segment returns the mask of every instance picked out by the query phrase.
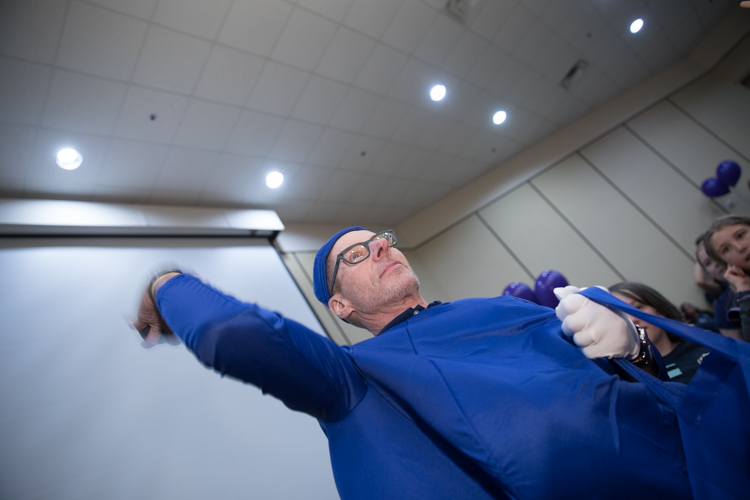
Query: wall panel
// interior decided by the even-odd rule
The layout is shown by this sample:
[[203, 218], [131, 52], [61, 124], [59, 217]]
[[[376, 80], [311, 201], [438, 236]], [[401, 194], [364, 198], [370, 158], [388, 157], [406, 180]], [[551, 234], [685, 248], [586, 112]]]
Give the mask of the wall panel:
[[693, 255], [695, 246], [694, 241], [716, 218], [726, 213], [708, 198], [698, 189], [627, 130], [621, 127], [610, 133], [581, 152], [620, 192], [644, 212], [689, 255]]
[[[533, 275], [538, 276], [544, 269], [553, 269], [563, 273], [570, 283], [578, 286], [603, 285], [611, 284], [620, 280], [616, 273], [568, 223], [553, 208], [531, 185], [528, 183], [503, 197], [479, 213]], [[533, 282], [526, 282], [533, 287]]]
[[534, 179], [533, 183], [626, 279], [645, 283], [655, 288], [675, 302], [688, 300], [702, 304], [702, 295], [693, 282], [694, 262], [645, 217], [626, 199], [579, 156], [574, 156]]
[[423, 265], [429, 269], [447, 295], [446, 300], [455, 300], [470, 297], [491, 297], [500, 295], [507, 284], [514, 281], [520, 281], [528, 283], [533, 279], [496, 238], [476, 215], [468, 218], [421, 247], [415, 252]]

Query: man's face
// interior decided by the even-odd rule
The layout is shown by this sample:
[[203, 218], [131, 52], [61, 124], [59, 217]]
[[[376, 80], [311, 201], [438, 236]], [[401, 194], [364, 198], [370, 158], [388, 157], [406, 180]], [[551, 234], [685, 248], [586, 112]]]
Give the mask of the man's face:
[[[418, 278], [409, 265], [404, 255], [397, 248], [389, 247], [386, 239], [380, 239], [369, 243], [370, 256], [356, 265], [341, 260], [336, 279], [338, 295], [351, 302], [354, 308], [363, 313], [376, 313], [380, 307], [395, 303], [408, 296], [418, 292], [419, 284]], [[328, 266], [335, 267], [337, 255], [349, 246], [366, 241], [372, 237], [374, 233], [367, 231], [353, 231], [343, 235], [333, 247], [328, 257]]]

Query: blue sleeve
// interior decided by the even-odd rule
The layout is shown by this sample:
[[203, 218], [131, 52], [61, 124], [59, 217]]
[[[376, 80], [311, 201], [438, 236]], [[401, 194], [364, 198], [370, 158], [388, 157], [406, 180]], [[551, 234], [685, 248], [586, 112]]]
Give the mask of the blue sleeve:
[[203, 363], [221, 373], [257, 386], [264, 392], [279, 398], [291, 409], [307, 413], [322, 421], [331, 422], [341, 420], [364, 396], [366, 387], [348, 354], [333, 342], [296, 322], [252, 304], [243, 303], [205, 284], [193, 276], [179, 275], [166, 282], [158, 291], [156, 299], [159, 310], [169, 327]]

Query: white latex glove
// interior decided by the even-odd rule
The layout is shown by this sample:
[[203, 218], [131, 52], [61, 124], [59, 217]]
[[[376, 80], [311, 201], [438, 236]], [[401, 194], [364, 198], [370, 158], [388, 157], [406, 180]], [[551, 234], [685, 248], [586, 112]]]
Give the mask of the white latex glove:
[[[560, 302], [556, 309], [556, 315], [563, 322], [562, 329], [565, 334], [571, 336], [576, 345], [582, 347], [583, 352], [588, 359], [601, 358], [624, 358], [631, 360], [636, 358], [640, 350], [640, 341], [636, 328], [632, 322], [624, 313], [610, 309], [597, 303], [577, 293], [584, 290], [574, 286], [553, 289], [553, 291]], [[604, 290], [609, 291], [603, 287], [597, 287]]]

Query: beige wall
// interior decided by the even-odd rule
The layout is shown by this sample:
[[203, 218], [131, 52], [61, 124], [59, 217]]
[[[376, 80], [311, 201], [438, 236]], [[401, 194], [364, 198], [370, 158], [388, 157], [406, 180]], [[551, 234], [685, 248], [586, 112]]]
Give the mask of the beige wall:
[[[423, 294], [428, 301], [499, 295], [508, 283], [519, 280], [533, 286], [534, 278], [545, 269], [559, 270], [576, 286], [609, 285], [622, 280], [640, 281], [657, 289], [677, 304], [687, 300], [705, 307], [701, 291], [693, 284], [694, 240], [715, 217], [731, 212], [750, 215], [750, 90], [737, 83], [750, 72], [750, 38], [746, 38], [708, 74], [685, 86], [676, 85], [691, 63], [687, 60], [629, 95], [623, 96], [553, 137], [498, 168], [484, 178], [440, 202], [396, 228], [400, 238], [412, 248], [404, 252], [421, 277]], [[289, 252], [284, 258], [332, 338], [341, 343], [353, 343], [370, 336], [336, 319], [313, 299], [311, 283], [313, 252]], [[716, 164], [725, 159], [737, 160], [744, 173], [733, 193], [714, 202], [700, 192], [702, 180], [715, 175]], [[565, 137], [580, 141], [581, 147], [559, 147]], [[607, 122], [607, 110], [616, 110], [621, 119]], [[664, 90], [660, 97], [654, 97], [655, 87]]]

